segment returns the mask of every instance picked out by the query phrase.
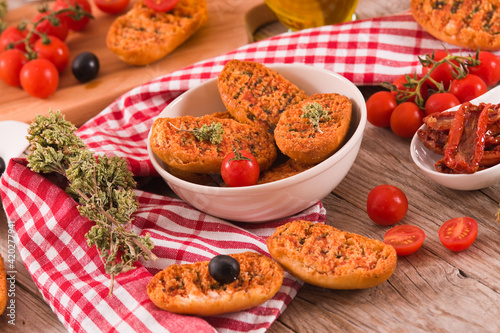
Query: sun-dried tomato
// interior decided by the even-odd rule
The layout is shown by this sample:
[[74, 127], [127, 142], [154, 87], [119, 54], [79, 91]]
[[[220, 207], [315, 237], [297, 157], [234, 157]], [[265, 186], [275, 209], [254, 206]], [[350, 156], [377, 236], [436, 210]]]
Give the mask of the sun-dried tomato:
[[484, 153], [485, 137], [489, 119], [488, 111], [490, 104], [485, 105], [481, 104], [478, 108], [470, 103], [465, 103], [456, 111], [449, 133], [448, 142], [445, 148], [444, 159], [446, 166], [458, 173], [473, 173], [477, 171], [479, 167], [479, 163]]

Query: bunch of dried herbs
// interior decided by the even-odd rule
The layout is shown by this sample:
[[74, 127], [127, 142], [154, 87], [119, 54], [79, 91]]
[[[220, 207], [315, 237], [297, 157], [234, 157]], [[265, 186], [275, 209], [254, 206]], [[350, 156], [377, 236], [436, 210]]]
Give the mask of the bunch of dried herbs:
[[61, 175], [67, 179], [68, 183], [66, 190], [79, 204], [78, 209], [81, 215], [96, 223], [85, 236], [89, 247], [95, 246], [105, 267], [106, 272], [111, 278], [109, 294], [113, 293], [114, 278], [119, 274], [126, 272], [135, 268], [134, 264], [141, 256], [147, 260], [157, 258], [151, 251], [154, 246], [148, 233], [143, 237], [132, 232], [132, 215], [139, 207], [133, 190], [136, 184], [132, 173], [128, 170], [125, 160], [118, 157], [97, 156], [85, 146], [84, 142], [75, 134], [76, 128], [73, 124], [65, 120], [63, 115], [59, 111], [55, 112], [50, 111], [47, 117], [38, 115], [30, 126], [27, 137], [30, 144], [30, 152], [28, 156], [28, 167], [38, 173], [50, 173], [54, 172]]

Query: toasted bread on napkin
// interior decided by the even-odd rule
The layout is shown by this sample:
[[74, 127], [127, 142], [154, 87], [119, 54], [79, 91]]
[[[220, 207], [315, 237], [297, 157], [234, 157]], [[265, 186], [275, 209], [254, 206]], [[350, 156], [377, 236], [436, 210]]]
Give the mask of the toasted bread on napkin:
[[411, 0], [411, 11], [414, 18], [428, 33], [441, 40], [450, 44], [471, 49], [496, 50], [500, 49], [500, 0], [494, 0], [461, 1], [451, 0], [439, 1], [433, 0]]
[[162, 309], [176, 313], [204, 316], [210, 316], [239, 311], [257, 306], [272, 298], [278, 291], [283, 283], [284, 273], [280, 265], [273, 260], [263, 255], [252, 252], [245, 252], [229, 255], [238, 261], [240, 265], [240, 273], [233, 282], [223, 284], [215, 280], [209, 273], [209, 261], [197, 262], [192, 264], [176, 265], [169, 266], [152, 278], [147, 287], [148, 296], [155, 305]]
[[107, 47], [125, 62], [134, 65], [147, 65], [162, 58], [171, 52], [190, 37], [205, 24], [208, 18], [208, 13], [205, 0], [180, 0], [174, 9], [168, 12], [157, 12], [145, 5], [143, 1], [139, 0], [130, 11], [116, 19], [109, 29], [106, 41]]
[[5, 268], [3, 258], [0, 254], [0, 316], [4, 312], [6, 307], [8, 295], [7, 292], [7, 282]]
[[375, 286], [385, 281], [392, 275], [397, 263], [397, 255], [393, 246], [385, 244], [380, 241], [352, 233], [340, 231], [329, 225], [301, 220], [295, 220], [277, 228], [273, 235], [267, 238], [267, 246], [272, 257], [277, 261], [290, 273], [306, 282], [317, 286], [334, 289], [361, 289]]

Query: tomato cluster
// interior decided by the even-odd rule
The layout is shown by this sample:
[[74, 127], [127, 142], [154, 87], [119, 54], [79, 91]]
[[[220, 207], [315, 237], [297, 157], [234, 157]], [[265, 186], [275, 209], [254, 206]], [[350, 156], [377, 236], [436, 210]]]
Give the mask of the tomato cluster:
[[[408, 201], [403, 191], [392, 185], [383, 184], [376, 187], [371, 190], [367, 198], [367, 213], [371, 220], [380, 225], [386, 226], [395, 224], [401, 221], [407, 213], [408, 207]], [[473, 219], [469, 217], [461, 217], [451, 219], [443, 223], [439, 230], [438, 235], [441, 242], [448, 249], [455, 252], [464, 250], [471, 246], [476, 238], [478, 230], [477, 222]], [[384, 242], [393, 246], [398, 255], [404, 256], [412, 254], [421, 247], [426, 237], [425, 232], [420, 228], [416, 226], [403, 224], [393, 227], [386, 232], [384, 236]]]
[[468, 56], [454, 55], [445, 50], [439, 50], [430, 55], [425, 55], [420, 61], [422, 66], [421, 74], [404, 74], [391, 83], [386, 83], [382, 85], [390, 90], [378, 92], [369, 97], [366, 103], [367, 109], [367, 119], [373, 125], [379, 127], [390, 127], [395, 134], [401, 137], [411, 138], [423, 123], [423, 117], [436, 112], [441, 112], [452, 107], [471, 100], [487, 92], [488, 88], [497, 84], [500, 80], [500, 58], [494, 54], [486, 51], [478, 51], [475, 56]]
[[6, 84], [16, 87], [21, 87], [30, 95], [40, 98], [47, 98], [55, 92], [59, 83], [59, 75], [67, 66], [71, 55], [66, 41], [69, 31], [80, 31], [88, 24], [92, 16], [90, 3], [86, 0], [56, 0], [53, 4], [52, 8], [44, 7], [33, 18], [31, 22], [22, 22], [17, 26], [7, 27], [0, 36], [0, 77]]

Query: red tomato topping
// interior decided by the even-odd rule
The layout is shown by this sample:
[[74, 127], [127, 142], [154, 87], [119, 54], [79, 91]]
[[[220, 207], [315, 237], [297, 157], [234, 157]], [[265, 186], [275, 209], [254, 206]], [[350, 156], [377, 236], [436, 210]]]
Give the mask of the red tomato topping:
[[102, 11], [109, 14], [117, 14], [125, 10], [129, 4], [130, 0], [94, 0], [95, 3], [98, 8]]
[[403, 191], [392, 185], [379, 185], [371, 190], [367, 198], [367, 211], [368, 215], [372, 221], [380, 225], [392, 225], [402, 220], [407, 213], [408, 205], [408, 201]]
[[228, 186], [233, 187], [247, 186], [254, 185], [258, 180], [260, 169], [259, 165], [255, 157], [250, 153], [241, 149], [240, 151], [234, 151], [228, 154], [223, 160], [221, 168], [221, 175], [224, 181]]
[[460, 217], [458, 218], [454, 218], [447, 221], [440, 227], [439, 232], [439, 238], [441, 242], [444, 246], [450, 250], [455, 252], [462, 251], [470, 247], [475, 240], [477, 236], [478, 231], [478, 227], [477, 222], [473, 219], [469, 217]]
[[398, 255], [403, 256], [409, 255], [417, 251], [422, 245], [426, 237], [424, 231], [416, 226], [406, 225], [399, 225], [392, 228], [387, 231], [384, 236], [384, 243], [391, 245], [394, 247]]
[[166, 12], [170, 11], [177, 5], [178, 1], [179, 0], [144, 0], [144, 3], [150, 8], [158, 12]]

